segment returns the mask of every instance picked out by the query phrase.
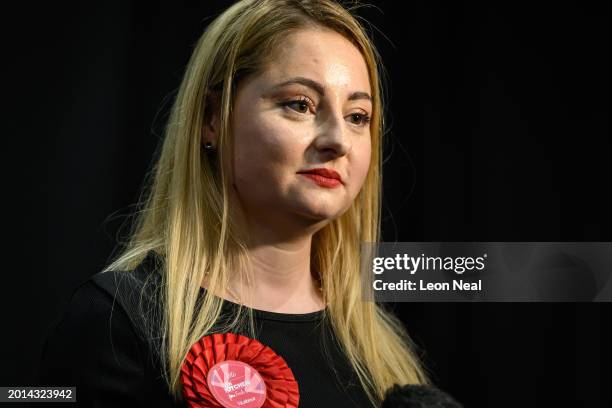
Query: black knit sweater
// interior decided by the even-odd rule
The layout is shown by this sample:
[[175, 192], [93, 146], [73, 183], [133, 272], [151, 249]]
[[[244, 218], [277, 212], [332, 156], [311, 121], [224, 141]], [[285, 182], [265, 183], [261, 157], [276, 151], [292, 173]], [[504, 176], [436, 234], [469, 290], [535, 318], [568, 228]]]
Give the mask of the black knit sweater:
[[[77, 287], [63, 316], [53, 325], [48, 334], [43, 351], [39, 377], [39, 385], [76, 386], [77, 404], [66, 405], [73, 407], [184, 407], [187, 403], [173, 400], [163, 379], [158, 350], [159, 344], [159, 331], [155, 325], [159, 315], [155, 298], [144, 283], [159, 282], [156, 256], [152, 251], [133, 273], [115, 272], [97, 273]], [[254, 310], [256, 339], [282, 357], [292, 371], [299, 387], [299, 408], [342, 407], [371, 407], [358, 379], [332, 336], [329, 323], [324, 311], [304, 314], [288, 314]], [[225, 301], [222, 317], [231, 317], [238, 308], [237, 304]], [[139, 306], [140, 294], [144, 284], [145, 290], [145, 307]], [[250, 337], [247, 331], [235, 331]]]

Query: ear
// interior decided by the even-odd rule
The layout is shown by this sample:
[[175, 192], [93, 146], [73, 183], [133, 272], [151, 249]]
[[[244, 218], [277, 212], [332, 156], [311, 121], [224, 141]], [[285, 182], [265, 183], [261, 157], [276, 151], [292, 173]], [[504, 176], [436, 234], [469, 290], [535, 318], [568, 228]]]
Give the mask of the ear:
[[204, 115], [202, 130], [202, 142], [203, 146], [207, 142], [211, 142], [213, 146], [217, 146], [217, 142], [219, 129], [220, 105], [220, 93], [217, 91], [208, 91], [205, 98]]

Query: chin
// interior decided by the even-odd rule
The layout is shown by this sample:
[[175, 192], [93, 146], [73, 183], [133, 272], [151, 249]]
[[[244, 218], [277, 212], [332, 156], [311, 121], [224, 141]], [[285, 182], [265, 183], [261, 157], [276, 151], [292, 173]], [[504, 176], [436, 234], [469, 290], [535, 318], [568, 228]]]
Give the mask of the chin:
[[299, 215], [309, 220], [317, 222], [317, 221], [324, 222], [330, 222], [342, 215], [342, 211], [338, 208], [302, 207], [298, 212]]

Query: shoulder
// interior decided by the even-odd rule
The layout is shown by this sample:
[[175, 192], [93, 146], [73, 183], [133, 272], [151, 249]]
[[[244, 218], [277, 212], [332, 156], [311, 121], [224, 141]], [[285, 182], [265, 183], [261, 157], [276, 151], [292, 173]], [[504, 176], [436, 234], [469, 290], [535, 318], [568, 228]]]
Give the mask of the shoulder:
[[[131, 400], [137, 405], [140, 396], [137, 392], [147, 387], [146, 382], [143, 349], [139, 343], [131, 323], [124, 310], [116, 305], [113, 298], [90, 280], [82, 284], [74, 291], [67, 308], [58, 322], [48, 331], [43, 347], [39, 368], [38, 381], [40, 386], [75, 386], [77, 390], [77, 397], [83, 406], [111, 406], [100, 403], [103, 401]], [[126, 390], [126, 386], [130, 387], [133, 391]]]
[[119, 309], [118, 320], [122, 323], [129, 324], [138, 336], [145, 339], [151, 335], [151, 320], [158, 320], [158, 301], [160, 284], [160, 277], [156, 265], [158, 257], [152, 252], [132, 271], [114, 271], [100, 272], [92, 276], [74, 292], [72, 302], [76, 304], [89, 301], [93, 301], [100, 314], [105, 315]]
[[77, 385], [89, 395], [104, 391], [108, 395], [119, 392], [128, 385], [136, 390], [144, 385], [144, 379], [147, 363], [148, 348], [138, 324], [138, 313], [134, 309], [143, 287], [142, 273], [110, 271], [96, 273], [75, 288], [61, 317], [48, 331], [44, 342], [38, 378], [41, 385]]
[[143, 307], [138, 302], [143, 299], [142, 294], [145, 281], [142, 268], [138, 268], [130, 272], [118, 271], [97, 272], [81, 283], [73, 290], [66, 308], [60, 320], [54, 324], [55, 330], [60, 330], [76, 336], [84, 336], [95, 333], [92, 339], [102, 340], [112, 334], [111, 330], [117, 330], [124, 334], [138, 334], [139, 324], [138, 309]]
[[116, 291], [111, 290], [111, 282], [121, 279], [116, 272], [103, 272], [95, 275], [78, 285], [73, 291], [69, 301], [59, 321], [55, 323], [55, 329], [71, 330], [71, 334], [83, 333], [84, 336], [88, 329], [108, 327], [112, 324], [128, 330], [131, 325], [125, 310], [117, 303]]
[[[69, 302], [62, 315], [48, 331], [43, 350], [43, 377], [45, 367], [54, 371], [53, 375], [62, 376], [77, 366], [84, 368], [93, 360], [107, 359], [111, 361], [118, 349], [120, 353], [130, 352], [132, 359], [141, 360], [141, 351], [136, 338], [136, 334], [132, 323], [126, 312], [107, 291], [101, 288], [91, 278], [78, 286], [73, 292]], [[109, 279], [110, 275], [103, 278]]]

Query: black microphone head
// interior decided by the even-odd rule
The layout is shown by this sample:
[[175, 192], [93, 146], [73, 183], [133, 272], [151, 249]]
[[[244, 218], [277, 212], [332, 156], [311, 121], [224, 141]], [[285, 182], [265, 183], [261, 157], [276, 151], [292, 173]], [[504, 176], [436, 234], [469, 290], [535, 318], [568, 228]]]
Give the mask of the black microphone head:
[[381, 408], [462, 408], [462, 405], [457, 402], [449, 395], [435, 387], [422, 385], [405, 385], [401, 386], [397, 384], [387, 390]]

